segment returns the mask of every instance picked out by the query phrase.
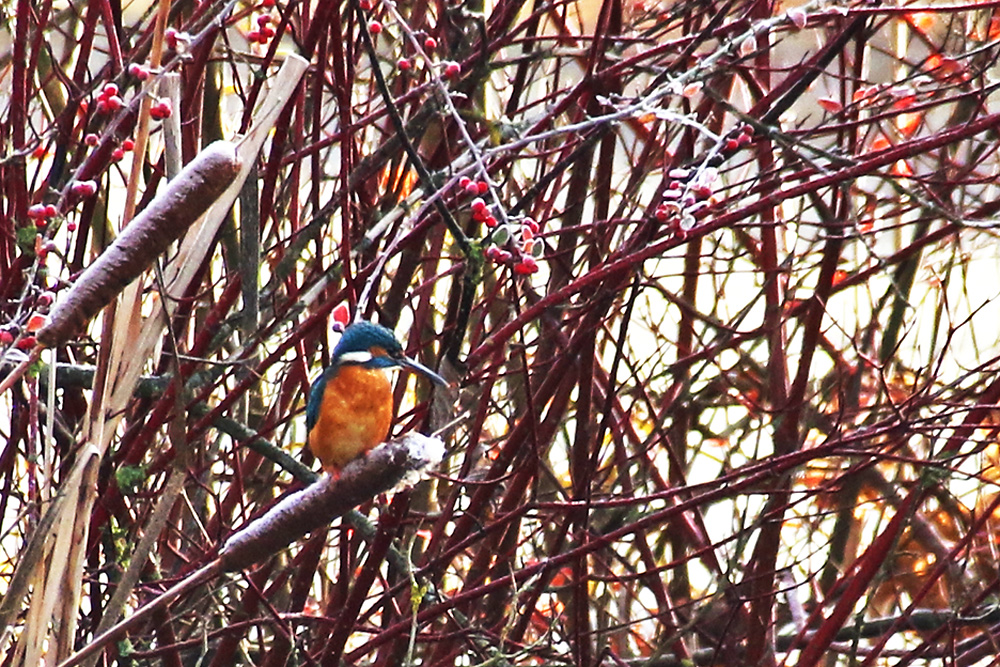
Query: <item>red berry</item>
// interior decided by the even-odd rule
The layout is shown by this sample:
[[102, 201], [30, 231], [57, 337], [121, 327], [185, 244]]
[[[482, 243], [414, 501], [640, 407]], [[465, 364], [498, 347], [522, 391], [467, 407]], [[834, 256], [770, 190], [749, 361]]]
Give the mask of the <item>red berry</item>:
[[471, 195], [479, 195], [479, 189], [477, 183], [470, 181], [464, 186], [467, 193]]
[[125, 152], [121, 147], [114, 149], [111, 158], [113, 161], [117, 162], [123, 159]]
[[126, 151], [132, 151], [135, 145], [133, 140], [127, 137], [122, 144], [122, 148]]
[[36, 159], [40, 159], [45, 157], [47, 153], [47, 149], [43, 146], [39, 146], [32, 151], [32, 157]]
[[27, 211], [27, 215], [30, 219], [34, 220], [39, 219], [44, 217], [45, 211], [45, 206], [42, 204], [36, 204], [29, 207]]
[[48, 226], [48, 222], [45, 218], [41, 217], [35, 219], [35, 223], [36, 229], [43, 229]]
[[99, 142], [99, 138], [97, 134], [93, 133], [88, 133], [84, 138], [84, 142], [86, 146], [92, 147], [97, 146]]
[[21, 350], [29, 350], [33, 349], [36, 345], [36, 338], [33, 336], [27, 336], [20, 340], [17, 344], [17, 348]]
[[477, 184], [478, 194], [486, 194], [489, 190], [489, 184], [484, 181], [479, 181]]
[[334, 323], [342, 327], [346, 327], [350, 321], [350, 314], [348, 305], [345, 303], [339, 303], [333, 311], [332, 316]]
[[260, 30], [261, 43], [263, 43], [270, 39], [274, 37], [276, 33], [274, 29], [268, 26], [263, 26]]
[[107, 111], [112, 112], [118, 111], [120, 109], [124, 106], [124, 102], [122, 98], [116, 95], [112, 95], [104, 99], [105, 107]]
[[412, 65], [409, 59], [402, 58], [397, 61], [397, 68], [401, 71], [407, 71], [411, 69]]
[[521, 220], [522, 225], [528, 227], [533, 233], [537, 233], [539, 230], [539, 225], [532, 217], [526, 217]]
[[376, 36], [381, 33], [383, 26], [378, 20], [374, 20], [369, 23], [368, 28], [370, 33], [374, 36]]
[[96, 104], [96, 113], [101, 114], [108, 113], [110, 109], [107, 100], [103, 99], [99, 99]]
[[67, 231], [72, 232], [76, 231], [77, 227], [77, 223], [72, 221], [71, 221], [67, 223]]
[[449, 62], [445, 65], [444, 72], [444, 76], [447, 78], [454, 78], [458, 76], [461, 72], [461, 68], [459, 64], [455, 62]]
[[739, 145], [738, 141], [734, 139], [727, 139], [724, 145], [724, 150], [728, 152], [734, 151], [738, 149]]
[[487, 206], [485, 202], [482, 198], [477, 198], [472, 201], [470, 205], [473, 212], [483, 212], [486, 210]]
[[276, 0], [262, 0], [261, 5], [262, 7], [267, 8], [271, 8], [275, 6], [276, 2]]
[[465, 189], [472, 182], [470, 177], [465, 176], [461, 176], [458, 182], [460, 188]]
[[538, 263], [534, 258], [529, 256], [530, 257], [525, 257], [514, 266], [515, 273], [521, 275], [529, 275], [538, 271]]
[[271, 16], [264, 14], [266, 15], [261, 15], [257, 17], [256, 21], [258, 26], [262, 28], [268, 25], [271, 20]]
[[434, 38], [429, 36], [424, 39], [424, 48], [428, 51], [434, 51], [437, 47], [437, 40]]
[[77, 181], [72, 184], [71, 189], [72, 194], [79, 197], [86, 198], [94, 195], [97, 190], [97, 183], [92, 180], [87, 180], [85, 181]]
[[[40, 294], [36, 299], [36, 305], [42, 307], [48, 306], [52, 304], [54, 300], [54, 294], [50, 291], [45, 291]], [[54, 242], [53, 245], [53, 250], [54, 248]]]
[[498, 223], [497, 219], [492, 215], [486, 215], [483, 220], [487, 227], [492, 228], [496, 227]]
[[103, 97], [108, 98], [113, 96], [117, 96], [119, 92], [118, 86], [114, 83], [109, 83], [104, 86], [101, 94]]
[[358, 4], [359, 8], [365, 11], [370, 11], [373, 6], [372, 0], [359, 0]]
[[14, 336], [12, 332], [6, 329], [0, 329], [0, 344], [7, 345], [11, 344], [14, 340]]
[[248, 42], [252, 44], [261, 42], [261, 33], [257, 30], [251, 30], [246, 34], [246, 38]]
[[661, 205], [656, 208], [654, 215], [659, 222], [665, 222], [669, 217], [669, 211], [665, 206]]
[[52, 218], [56, 216], [58, 212], [57, 208], [54, 204], [49, 204], [44, 206], [44, 214], [46, 218]]

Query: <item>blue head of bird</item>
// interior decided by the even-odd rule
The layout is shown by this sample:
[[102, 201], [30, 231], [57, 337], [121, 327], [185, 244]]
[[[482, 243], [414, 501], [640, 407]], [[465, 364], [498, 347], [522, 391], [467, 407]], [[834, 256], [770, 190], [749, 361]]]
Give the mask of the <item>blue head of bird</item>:
[[446, 386], [447, 382], [437, 373], [405, 355], [401, 344], [392, 331], [380, 325], [365, 321], [360, 321], [347, 326], [334, 350], [333, 359], [334, 365], [356, 364], [368, 368], [384, 368], [401, 367], [424, 375], [437, 384]]

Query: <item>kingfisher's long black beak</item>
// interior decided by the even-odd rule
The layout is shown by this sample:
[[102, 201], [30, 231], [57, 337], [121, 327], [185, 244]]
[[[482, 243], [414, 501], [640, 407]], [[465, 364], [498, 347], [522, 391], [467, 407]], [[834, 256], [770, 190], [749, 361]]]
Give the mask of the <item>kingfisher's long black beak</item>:
[[402, 356], [397, 359], [397, 362], [403, 367], [426, 376], [436, 384], [443, 386], [448, 386], [448, 382], [441, 376], [429, 368], [418, 362], [408, 357]]

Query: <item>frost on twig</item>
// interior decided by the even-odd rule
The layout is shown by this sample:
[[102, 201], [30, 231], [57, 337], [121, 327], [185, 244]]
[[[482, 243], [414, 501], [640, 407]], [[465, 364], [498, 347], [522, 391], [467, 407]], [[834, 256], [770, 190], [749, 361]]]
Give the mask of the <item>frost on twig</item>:
[[375, 496], [401, 485], [409, 486], [417, 482], [422, 472], [442, 460], [445, 446], [440, 439], [411, 433], [386, 443], [347, 465], [336, 480], [326, 474], [312, 485], [281, 500], [266, 513], [229, 538], [221, 550], [220, 558], [226, 571], [243, 569], [283, 548], [295, 540], [330, 523], [334, 519]]

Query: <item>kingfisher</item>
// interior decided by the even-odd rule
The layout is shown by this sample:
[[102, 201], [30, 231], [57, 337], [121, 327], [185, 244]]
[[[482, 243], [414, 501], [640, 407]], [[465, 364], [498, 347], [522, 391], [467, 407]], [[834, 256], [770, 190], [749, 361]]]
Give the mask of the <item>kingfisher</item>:
[[445, 379], [425, 366], [405, 356], [401, 343], [389, 329], [371, 322], [360, 321], [347, 326], [334, 350], [332, 362], [312, 384], [306, 414], [309, 448], [327, 472], [336, 478], [347, 463], [371, 450], [386, 439], [393, 416], [393, 393], [387, 370], [396, 366], [425, 375], [436, 384], [447, 386]]

